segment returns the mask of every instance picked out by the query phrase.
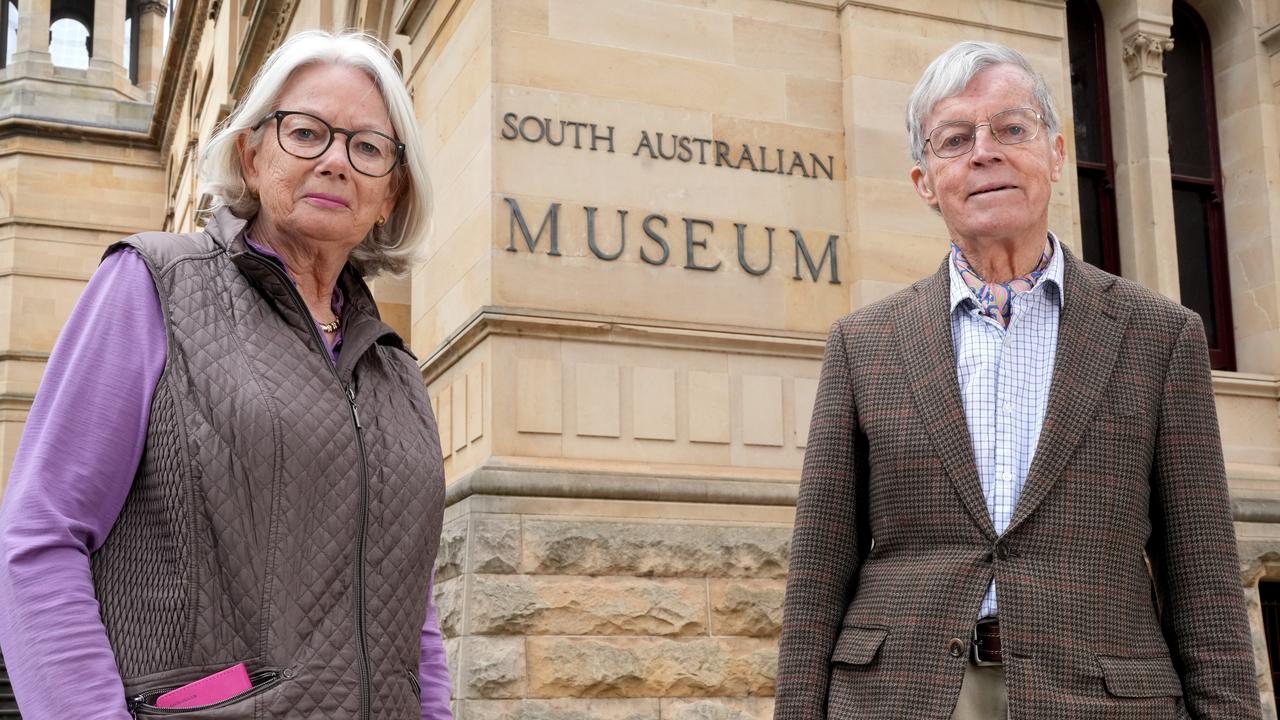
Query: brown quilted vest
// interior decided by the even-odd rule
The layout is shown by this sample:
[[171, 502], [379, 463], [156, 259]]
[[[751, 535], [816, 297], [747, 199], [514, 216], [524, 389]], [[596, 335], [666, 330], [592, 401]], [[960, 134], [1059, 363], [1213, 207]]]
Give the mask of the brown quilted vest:
[[244, 661], [255, 683], [253, 690], [215, 706], [170, 716], [219, 720], [235, 718], [419, 718], [420, 629], [425, 616], [429, 579], [439, 540], [443, 503], [443, 470], [436, 425], [415, 360], [378, 314], [366, 285], [349, 265], [342, 275], [344, 340], [336, 369], [330, 362], [303, 301], [279, 266], [246, 246], [242, 234], [246, 222], [219, 210], [204, 232], [187, 235], [146, 233], [116, 244], [136, 248], [151, 267], [169, 333], [166, 364], [153, 399], [146, 447], [132, 488], [108, 539], [90, 560], [101, 613], [135, 716], [162, 715], [151, 704], [156, 694]]

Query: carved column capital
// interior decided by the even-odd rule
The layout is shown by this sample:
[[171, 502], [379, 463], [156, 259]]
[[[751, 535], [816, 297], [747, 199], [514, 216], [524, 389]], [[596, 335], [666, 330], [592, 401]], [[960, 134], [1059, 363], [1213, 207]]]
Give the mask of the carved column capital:
[[166, 17], [168, 10], [168, 4], [162, 0], [142, 0], [136, 5], [139, 14], [154, 13], [161, 18]]
[[1139, 75], [1150, 74], [1163, 77], [1163, 55], [1173, 50], [1174, 44], [1172, 38], [1159, 36], [1140, 31], [1127, 36], [1123, 42], [1123, 57], [1130, 80], [1136, 79]]

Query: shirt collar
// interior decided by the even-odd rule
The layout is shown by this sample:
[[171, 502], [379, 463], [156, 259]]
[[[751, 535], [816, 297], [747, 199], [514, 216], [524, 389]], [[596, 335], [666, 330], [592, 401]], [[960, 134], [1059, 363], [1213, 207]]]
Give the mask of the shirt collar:
[[[1048, 237], [1053, 246], [1053, 256], [1048, 266], [1035, 287], [1048, 286], [1046, 291], [1061, 309], [1064, 302], [1063, 286], [1065, 264], [1061, 245], [1055, 234], [1050, 231]], [[952, 313], [967, 300], [976, 303], [972, 292], [956, 268], [954, 263], [948, 258], [947, 264], [949, 272], [950, 285], [949, 298], [949, 308]], [[1034, 288], [1029, 292], [1035, 292]]]

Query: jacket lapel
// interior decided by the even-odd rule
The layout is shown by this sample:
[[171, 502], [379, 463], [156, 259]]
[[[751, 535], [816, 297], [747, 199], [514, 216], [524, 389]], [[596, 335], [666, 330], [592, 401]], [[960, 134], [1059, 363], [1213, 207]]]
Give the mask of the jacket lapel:
[[916, 292], [896, 318], [894, 334], [915, 403], [943, 465], [966, 509], [986, 536], [994, 541], [996, 535], [987, 508], [975, 462], [957, 376], [949, 309], [949, 275], [945, 260], [937, 274], [915, 285]]
[[1022, 492], [1006, 533], [1013, 531], [1026, 520], [1052, 489], [1090, 422], [1112, 371], [1127, 322], [1129, 307], [1112, 301], [1108, 292], [1116, 279], [1092, 268], [1074, 257], [1064, 248], [1064, 302], [1058, 330], [1057, 353], [1048, 403], [1036, 450]]

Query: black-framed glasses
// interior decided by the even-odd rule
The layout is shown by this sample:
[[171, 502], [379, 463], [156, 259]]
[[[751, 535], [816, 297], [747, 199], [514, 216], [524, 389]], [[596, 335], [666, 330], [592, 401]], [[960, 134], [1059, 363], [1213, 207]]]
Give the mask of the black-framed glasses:
[[373, 177], [381, 177], [390, 173], [403, 160], [405, 145], [392, 137], [374, 130], [352, 130], [335, 127], [315, 116], [304, 112], [277, 110], [266, 116], [253, 127], [255, 131], [271, 120], [277, 120], [277, 139], [281, 148], [289, 154], [302, 159], [313, 159], [322, 155], [330, 148], [336, 134], [346, 135], [346, 148], [348, 159], [353, 169], [362, 174]]
[[1006, 110], [990, 116], [987, 123], [976, 124], [966, 121], [957, 121], [940, 124], [931, 131], [926, 142], [937, 157], [945, 159], [961, 156], [972, 151], [974, 147], [978, 128], [987, 126], [996, 140], [1003, 145], [1015, 145], [1035, 140], [1043, 120], [1041, 114], [1033, 109], [1024, 107]]

